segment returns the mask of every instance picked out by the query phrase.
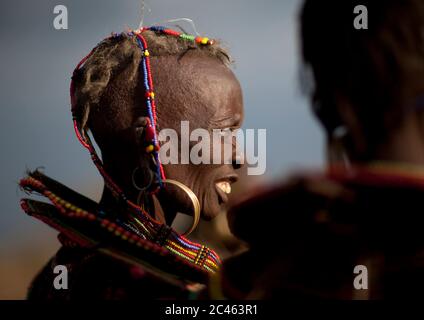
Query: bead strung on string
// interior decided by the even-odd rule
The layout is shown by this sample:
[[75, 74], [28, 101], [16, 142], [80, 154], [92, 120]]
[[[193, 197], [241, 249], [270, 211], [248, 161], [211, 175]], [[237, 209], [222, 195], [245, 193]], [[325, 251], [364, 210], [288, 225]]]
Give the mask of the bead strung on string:
[[201, 37], [188, 34], [176, 31], [176, 30], [171, 29], [161, 26], [152, 26], [150, 27], [146, 27], [138, 30], [134, 30], [133, 33], [138, 34], [142, 33], [143, 31], [148, 30], [159, 33], [172, 36], [179, 37], [185, 40], [186, 40], [198, 43], [196, 44], [207, 45], [212, 45], [214, 44], [214, 40], [212, 40], [206, 37]]

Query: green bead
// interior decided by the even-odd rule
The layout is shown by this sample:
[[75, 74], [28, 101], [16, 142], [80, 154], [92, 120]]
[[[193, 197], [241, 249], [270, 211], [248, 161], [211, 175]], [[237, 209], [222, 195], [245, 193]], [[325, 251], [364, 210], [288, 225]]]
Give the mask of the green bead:
[[186, 40], [193, 41], [195, 40], [195, 36], [186, 34], [181, 34], [180, 37]]

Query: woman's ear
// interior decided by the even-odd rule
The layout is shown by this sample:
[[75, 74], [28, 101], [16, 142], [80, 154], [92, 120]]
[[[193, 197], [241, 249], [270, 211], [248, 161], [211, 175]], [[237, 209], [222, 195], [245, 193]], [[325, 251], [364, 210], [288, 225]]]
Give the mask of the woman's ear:
[[138, 150], [143, 150], [144, 146], [144, 142], [146, 141], [146, 128], [150, 125], [150, 121], [148, 117], [139, 117], [135, 119], [132, 129], [133, 129], [133, 133], [134, 141], [137, 146]]
[[149, 176], [146, 172], [150, 172], [152, 176], [156, 172], [155, 168], [155, 164], [152, 160], [152, 149], [154, 142], [154, 136], [155, 138], [154, 130], [148, 117], [137, 117], [132, 126], [132, 134], [134, 141], [134, 145], [136, 149], [136, 153], [138, 158], [137, 163], [139, 171], [144, 172], [144, 175]]
[[134, 140], [134, 145], [136, 149], [137, 161], [137, 165], [132, 173], [132, 185], [138, 191], [137, 203], [149, 207], [151, 204], [148, 196], [151, 190], [156, 189], [156, 184], [155, 173], [151, 157], [146, 150], [146, 148], [149, 144], [152, 128], [150, 124], [150, 119], [147, 117], [137, 117], [133, 123], [132, 128], [132, 136]]
[[149, 160], [150, 158], [148, 153], [145, 149], [148, 147], [151, 140], [151, 134], [150, 132], [152, 129], [150, 125], [150, 119], [147, 117], [139, 117], [135, 119], [131, 129], [132, 133], [133, 145], [135, 146], [137, 158], [137, 163], [138, 167], [143, 169], [150, 170], [151, 164]]

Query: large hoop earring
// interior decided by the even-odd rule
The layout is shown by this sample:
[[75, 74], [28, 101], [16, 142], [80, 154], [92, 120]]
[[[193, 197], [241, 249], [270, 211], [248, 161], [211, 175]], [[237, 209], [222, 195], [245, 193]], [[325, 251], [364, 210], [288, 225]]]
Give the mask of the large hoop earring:
[[193, 191], [188, 187], [182, 183], [178, 181], [170, 179], [167, 179], [163, 181], [163, 183], [168, 184], [174, 185], [182, 189], [188, 196], [192, 202], [194, 211], [193, 214], [193, 222], [190, 228], [181, 235], [186, 236], [187, 236], [191, 234], [196, 228], [200, 220], [200, 203], [197, 197]]

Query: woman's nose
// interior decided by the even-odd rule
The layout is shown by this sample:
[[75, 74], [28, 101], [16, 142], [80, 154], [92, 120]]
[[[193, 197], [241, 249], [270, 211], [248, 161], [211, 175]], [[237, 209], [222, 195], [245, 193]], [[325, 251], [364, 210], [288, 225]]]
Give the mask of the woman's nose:
[[233, 157], [232, 164], [233, 168], [236, 169], [236, 170], [241, 168], [244, 164], [244, 154], [242, 153], [238, 153]]

